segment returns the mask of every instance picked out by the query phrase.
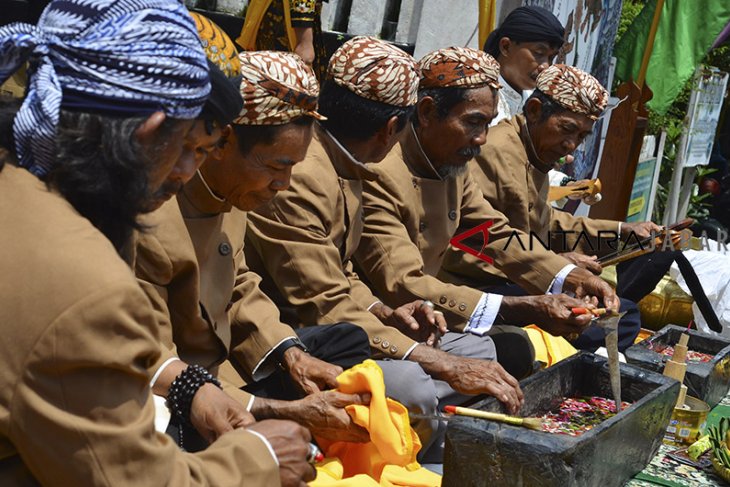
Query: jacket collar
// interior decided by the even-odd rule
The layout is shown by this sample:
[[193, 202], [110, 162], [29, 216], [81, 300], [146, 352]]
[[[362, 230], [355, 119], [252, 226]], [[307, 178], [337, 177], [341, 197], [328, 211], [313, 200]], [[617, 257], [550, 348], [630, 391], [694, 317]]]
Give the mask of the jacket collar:
[[518, 133], [527, 154], [529, 162], [540, 171], [547, 174], [551, 168], [552, 169], [551, 165], [544, 162], [538, 157], [532, 141], [526, 121], [523, 115], [518, 115], [513, 117], [510, 122]]
[[183, 188], [177, 196], [178, 200], [183, 216], [191, 218], [213, 215], [230, 211], [232, 207], [228, 202], [214, 194], [205, 181], [202, 176], [199, 169], [195, 175]]
[[409, 123], [403, 139], [400, 143], [404, 161], [414, 175], [421, 178], [430, 179], [443, 180], [428, 157], [425, 153], [416, 133], [415, 128]]
[[349, 151], [330, 133], [323, 127], [319, 123], [315, 123], [315, 138], [320, 142], [328, 156], [339, 177], [352, 180], [367, 180], [371, 181], [377, 179], [376, 173], [367, 168], [365, 164], [355, 159]]

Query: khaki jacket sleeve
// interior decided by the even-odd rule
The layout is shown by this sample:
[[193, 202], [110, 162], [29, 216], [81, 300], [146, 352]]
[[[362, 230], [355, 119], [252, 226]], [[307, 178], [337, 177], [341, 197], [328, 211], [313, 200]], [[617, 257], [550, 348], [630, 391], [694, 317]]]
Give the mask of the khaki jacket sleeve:
[[292, 185], [289, 190], [281, 193], [263, 210], [249, 214], [248, 237], [280, 292], [297, 311], [299, 318], [306, 324], [331, 324], [341, 322], [350, 322], [363, 328], [370, 338], [372, 347], [394, 358], [400, 358], [416, 343], [395, 329], [384, 325], [358, 301], [362, 296], [362, 290], [358, 293], [359, 299], [353, 295], [351, 282], [345, 274], [339, 251], [329, 236], [328, 228], [333, 224], [333, 215], [337, 215], [332, 198], [333, 188], [324, 188], [315, 176], [300, 171], [292, 176]]
[[358, 274], [354, 269], [352, 260], [347, 260], [349, 261], [345, 264], [344, 273], [350, 284], [352, 298], [363, 308], [367, 310], [374, 304], [381, 301], [380, 298], [376, 297], [368, 286], [362, 282]]
[[[464, 187], [460, 227], [460, 232], [466, 231], [489, 221], [493, 222], [488, 229], [489, 234], [484, 253], [494, 260], [494, 265], [510, 279], [532, 294], [544, 294], [548, 291], [557, 273], [571, 263], [558, 255], [539, 246], [528, 248], [529, 236], [521, 231], [511, 228], [505, 215], [495, 210], [487, 200], [472, 178], [471, 174], [467, 171]], [[476, 240], [466, 239], [465, 243], [473, 248], [479, 249], [483, 244], [480, 234]]]
[[48, 326], [27, 356], [25, 368], [18, 377], [9, 412], [16, 420], [10, 423], [8, 435], [26, 466], [42, 485], [118, 486], [123, 485], [200, 486], [279, 485], [278, 468], [274, 459], [256, 436], [241, 430], [226, 434], [200, 454], [190, 454], [180, 451], [170, 438], [154, 431], [154, 409], [149, 384], [148, 370], [159, 354], [158, 338], [147, 300], [132, 281], [107, 286], [77, 302]]
[[160, 348], [160, 358], [150, 367], [151, 376], [169, 359], [177, 356], [177, 351], [174, 343], [172, 326], [167, 301], [168, 297], [165, 285], [169, 284], [172, 274], [172, 264], [157, 241], [149, 234], [138, 238], [135, 263], [135, 273], [140, 287], [146, 295], [152, 305], [154, 320], [157, 324]]
[[561, 232], [575, 232], [567, 235], [565, 240], [568, 246], [567, 250], [574, 250], [589, 255], [601, 255], [616, 250], [610, 246], [606, 239], [612, 239], [618, 237], [618, 229], [619, 225], [617, 221], [576, 217], [567, 212], [551, 208], [551, 222], [550, 229], [552, 233]]
[[358, 264], [365, 276], [389, 306], [394, 307], [419, 299], [429, 300], [441, 306], [450, 328], [460, 331], [465, 327], [483, 293], [471, 288], [446, 283], [424, 272], [424, 265], [419, 248], [413, 243], [403, 222], [408, 221], [408, 209], [403, 203], [404, 199], [395, 181], [383, 170], [376, 181], [366, 182], [363, 197], [365, 217], [365, 226], [362, 238], [355, 255]]
[[253, 395], [241, 389], [247, 383], [243, 381], [239, 373], [234, 367], [229, 360], [225, 360], [218, 368], [218, 375], [223, 391], [225, 392], [239, 403], [243, 405], [249, 410], [252, 404]]
[[255, 380], [259, 378], [260, 367], [263, 361], [273, 349], [284, 340], [296, 336], [291, 327], [280, 322], [279, 310], [266, 294], [261, 291], [260, 287], [261, 277], [249, 269], [244, 256], [237, 272], [235, 285], [232, 298], [232, 305], [229, 315], [231, 323], [231, 344], [230, 357], [239, 373], [247, 380]]

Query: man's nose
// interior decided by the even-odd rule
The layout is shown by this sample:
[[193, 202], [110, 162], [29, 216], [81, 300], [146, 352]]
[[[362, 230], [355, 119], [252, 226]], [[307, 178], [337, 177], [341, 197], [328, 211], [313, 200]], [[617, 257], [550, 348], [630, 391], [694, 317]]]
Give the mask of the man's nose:
[[488, 126], [484, 126], [486, 127], [477, 133], [476, 133], [472, 140], [475, 145], [482, 146], [486, 143], [486, 139], [488, 132]]
[[281, 191], [285, 190], [290, 186], [291, 174], [291, 168], [285, 169], [287, 170], [282, 171], [280, 175], [272, 181], [271, 189], [275, 191]]
[[199, 158], [195, 151], [189, 150], [184, 150], [184, 151], [177, 163], [173, 172], [173, 179], [180, 180], [186, 183], [191, 180], [199, 167], [205, 159], [205, 157]]

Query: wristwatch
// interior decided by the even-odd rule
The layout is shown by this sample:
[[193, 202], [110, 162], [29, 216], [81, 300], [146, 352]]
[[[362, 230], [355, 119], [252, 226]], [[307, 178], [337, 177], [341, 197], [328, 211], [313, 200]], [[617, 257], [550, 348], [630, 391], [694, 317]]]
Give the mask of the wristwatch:
[[271, 356], [276, 362], [279, 368], [286, 371], [284, 360], [284, 353], [292, 347], [296, 347], [300, 349], [305, 353], [309, 353], [309, 351], [299, 338], [295, 337], [292, 337], [287, 339], [282, 342], [271, 352]]

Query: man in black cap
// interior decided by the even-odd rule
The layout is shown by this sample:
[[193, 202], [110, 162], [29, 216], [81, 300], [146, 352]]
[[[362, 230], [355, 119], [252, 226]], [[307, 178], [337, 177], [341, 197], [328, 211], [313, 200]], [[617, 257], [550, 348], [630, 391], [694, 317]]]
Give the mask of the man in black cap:
[[504, 20], [501, 25], [488, 36], [483, 50], [493, 56], [500, 64], [500, 75], [499, 80], [502, 87], [499, 91], [498, 112], [491, 125], [496, 125], [501, 119], [510, 118], [521, 111], [524, 102], [534, 90], [537, 77], [544, 69], [551, 65], [564, 41], [564, 27], [553, 13], [543, 8], [534, 6], [525, 6], [513, 10]]

